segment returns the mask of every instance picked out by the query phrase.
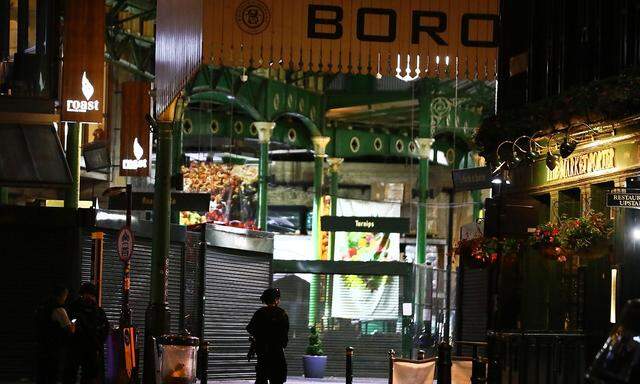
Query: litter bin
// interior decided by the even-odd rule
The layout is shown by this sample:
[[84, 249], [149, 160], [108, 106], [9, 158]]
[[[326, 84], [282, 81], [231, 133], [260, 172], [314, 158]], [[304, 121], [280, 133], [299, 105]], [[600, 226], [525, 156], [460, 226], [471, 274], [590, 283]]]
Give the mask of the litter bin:
[[157, 383], [170, 384], [192, 384], [196, 382], [197, 354], [199, 346], [199, 338], [186, 335], [164, 335], [153, 340], [155, 341]]

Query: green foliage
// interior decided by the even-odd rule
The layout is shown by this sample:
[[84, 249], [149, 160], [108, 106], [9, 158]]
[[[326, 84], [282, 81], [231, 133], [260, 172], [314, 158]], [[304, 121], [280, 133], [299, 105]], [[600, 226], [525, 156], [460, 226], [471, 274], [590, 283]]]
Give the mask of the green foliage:
[[580, 217], [567, 219], [563, 220], [561, 241], [563, 248], [574, 252], [587, 251], [591, 248], [609, 239], [613, 232], [613, 223], [601, 213], [591, 211]]
[[309, 340], [309, 345], [307, 346], [306, 353], [307, 355], [320, 356], [324, 356], [324, 354], [322, 342], [315, 326], [309, 328], [310, 333]]

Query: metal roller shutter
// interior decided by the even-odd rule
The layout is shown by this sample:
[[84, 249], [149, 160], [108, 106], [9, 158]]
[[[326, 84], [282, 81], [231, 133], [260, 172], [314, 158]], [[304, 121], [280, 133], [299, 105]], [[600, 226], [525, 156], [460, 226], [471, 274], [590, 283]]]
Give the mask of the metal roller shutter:
[[201, 279], [201, 262], [203, 258], [204, 248], [202, 240], [203, 233], [199, 232], [187, 232], [183, 268], [183, 306], [184, 328], [193, 335], [198, 337], [202, 337], [201, 320], [202, 316], [200, 312], [202, 295], [200, 293], [202, 288]]
[[[460, 326], [460, 333], [457, 340], [470, 341], [486, 341], [487, 327], [487, 319], [488, 279], [487, 270], [481, 269], [472, 269], [463, 267], [462, 275], [460, 281], [460, 302], [457, 306], [458, 310]], [[462, 347], [463, 355], [471, 355], [471, 347]]]
[[[132, 314], [132, 324], [136, 327], [140, 357], [143, 356], [145, 317], [145, 313], [150, 300], [151, 262], [151, 240], [143, 238], [136, 237], [133, 255], [131, 261], [131, 273], [130, 306]], [[119, 323], [122, 301], [122, 291], [123, 265], [116, 253], [116, 231], [110, 230], [103, 230], [104, 234], [103, 281], [103, 306], [112, 327], [116, 327]], [[180, 312], [182, 244], [172, 242], [169, 257], [168, 298], [171, 310], [171, 332], [179, 331]], [[83, 236], [82, 253], [82, 281], [90, 281], [91, 247], [90, 231]], [[142, 371], [143, 359], [139, 358], [140, 371]]]
[[171, 310], [170, 327], [170, 331], [173, 333], [179, 333], [184, 330], [180, 328], [183, 323], [182, 302], [182, 276], [184, 253], [184, 249], [183, 244], [175, 243], [171, 243], [170, 247], [169, 262], [168, 284], [167, 291], [169, 305]]
[[[331, 327], [321, 332], [321, 336], [327, 358], [326, 376], [345, 377], [345, 348], [350, 346], [355, 348], [353, 363], [353, 372], [355, 377], [388, 377], [388, 349], [402, 351], [402, 336], [400, 332], [400, 319], [387, 321], [389, 329], [371, 334], [364, 334], [363, 329], [365, 322], [355, 319], [330, 318]], [[288, 312], [290, 323], [289, 344], [285, 351], [290, 376], [303, 376], [302, 358], [308, 345], [309, 332], [308, 327], [309, 293], [309, 283], [300, 276], [292, 274], [274, 274], [273, 285], [281, 289], [282, 297], [280, 306]], [[396, 275], [391, 283], [399, 286], [398, 292], [402, 292], [403, 279]], [[329, 275], [320, 274], [318, 280], [322, 282]], [[335, 279], [342, 275], [333, 275]], [[348, 291], [342, 293], [347, 295]]]
[[245, 329], [253, 314], [261, 306], [259, 298], [263, 290], [269, 287], [271, 278], [270, 271], [270, 256], [263, 254], [236, 253], [226, 250], [222, 251], [218, 249], [207, 247], [205, 262], [205, 290], [204, 325], [204, 339], [211, 343], [212, 351], [209, 355], [208, 372], [209, 380], [224, 379], [250, 379], [254, 377], [254, 362], [247, 362], [246, 356], [249, 346], [247, 333]]

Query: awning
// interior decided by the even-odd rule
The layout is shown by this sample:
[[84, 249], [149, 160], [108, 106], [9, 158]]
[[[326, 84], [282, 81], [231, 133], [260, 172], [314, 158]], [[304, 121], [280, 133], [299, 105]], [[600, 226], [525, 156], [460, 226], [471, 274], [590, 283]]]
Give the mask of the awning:
[[499, 1], [453, 0], [438, 2], [423, 0], [403, 0], [374, 2], [362, 0], [166, 0], [158, 3], [156, 26], [156, 112], [161, 114], [201, 64], [234, 67], [259, 68], [281, 67], [289, 70], [337, 73], [353, 73], [394, 76], [407, 81], [425, 77], [492, 80], [497, 74], [497, 53], [499, 29]]
[[52, 125], [36, 125], [2, 124], [0, 130], [0, 185], [5, 186], [28, 187], [66, 187], [71, 185], [72, 180], [70, 171], [61, 144]]

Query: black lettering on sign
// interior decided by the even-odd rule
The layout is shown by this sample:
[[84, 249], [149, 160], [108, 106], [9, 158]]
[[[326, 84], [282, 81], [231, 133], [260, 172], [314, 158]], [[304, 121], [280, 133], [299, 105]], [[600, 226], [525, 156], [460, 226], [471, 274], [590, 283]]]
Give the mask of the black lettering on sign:
[[[391, 42], [395, 41], [396, 37], [397, 13], [393, 9], [371, 8], [359, 8], [357, 14], [357, 38], [362, 41], [385, 42]], [[372, 35], [366, 34], [365, 30], [366, 14], [374, 15], [387, 16], [388, 20], [388, 31], [386, 35]]]
[[[308, 38], [323, 39], [331, 39], [335, 40], [341, 38], [343, 34], [343, 27], [341, 23], [343, 19], [343, 8], [337, 6], [310, 4], [308, 8]], [[315, 29], [319, 25], [330, 25], [335, 27], [334, 32], [320, 32]], [[327, 12], [331, 12], [334, 14], [334, 18], [321, 18], [316, 15], [322, 11]]]
[[[438, 34], [446, 31], [447, 27], [447, 16], [444, 12], [432, 11], [413, 11], [412, 18], [412, 32], [411, 40], [412, 44], [420, 44], [420, 32], [426, 32], [436, 44], [446, 46], [449, 44]], [[422, 25], [422, 18], [435, 18], [437, 21], [437, 25]]]
[[[461, 24], [461, 41], [463, 46], [472, 47], [484, 47], [486, 48], [498, 46], [498, 28], [499, 22], [498, 15], [468, 13], [470, 14], [463, 14]], [[492, 22], [492, 37], [490, 41], [476, 40], [471, 40], [470, 33], [470, 23], [473, 21], [485, 21]]]

